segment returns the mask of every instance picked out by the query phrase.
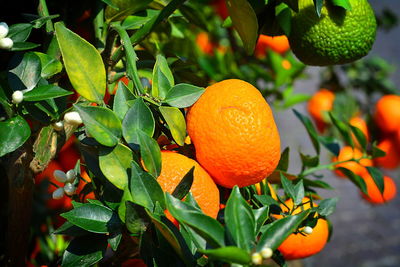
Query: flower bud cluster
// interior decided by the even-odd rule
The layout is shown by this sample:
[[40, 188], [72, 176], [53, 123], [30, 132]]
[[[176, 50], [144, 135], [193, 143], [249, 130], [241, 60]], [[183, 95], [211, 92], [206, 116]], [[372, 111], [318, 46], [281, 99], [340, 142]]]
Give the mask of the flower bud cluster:
[[4, 22], [0, 22], [0, 49], [10, 50], [13, 46], [13, 40], [7, 36], [9, 32], [9, 28], [7, 24]]
[[53, 174], [55, 178], [58, 182], [64, 183], [64, 186], [59, 188], [54, 191], [52, 195], [53, 199], [60, 199], [64, 197], [64, 194], [70, 196], [74, 195], [76, 192], [75, 180], [77, 175], [74, 169], [72, 169], [67, 172], [66, 173], [60, 170], [55, 170]]

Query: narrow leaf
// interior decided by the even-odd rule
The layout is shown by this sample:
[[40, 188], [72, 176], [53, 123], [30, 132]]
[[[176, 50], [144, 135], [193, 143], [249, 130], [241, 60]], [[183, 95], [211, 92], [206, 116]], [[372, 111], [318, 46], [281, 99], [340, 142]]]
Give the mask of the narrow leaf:
[[39, 86], [25, 93], [24, 94], [24, 101], [38, 101], [60, 97], [70, 95], [74, 93], [70, 91], [68, 91], [62, 88], [52, 84], [48, 84], [50, 85], [45, 85]]
[[185, 139], [186, 135], [186, 124], [184, 116], [180, 110], [178, 108], [174, 107], [170, 107], [161, 106], [159, 109], [168, 126], [173, 138], [178, 145], [183, 146], [184, 144]]
[[182, 83], [176, 85], [170, 89], [164, 100], [165, 103], [167, 103], [171, 106], [179, 108], [184, 108], [193, 105], [204, 92], [204, 88], [195, 86], [188, 84]]
[[161, 169], [161, 153], [160, 148], [157, 142], [152, 138], [147, 135], [147, 134], [140, 130], [138, 130], [138, 137], [140, 149], [140, 153], [145, 166], [154, 177], [158, 177], [160, 175]]

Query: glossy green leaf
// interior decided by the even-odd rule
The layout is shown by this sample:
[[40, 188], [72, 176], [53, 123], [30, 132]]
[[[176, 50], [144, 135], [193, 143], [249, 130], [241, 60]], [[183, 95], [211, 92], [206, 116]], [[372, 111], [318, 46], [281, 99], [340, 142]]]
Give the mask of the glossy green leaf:
[[261, 236], [258, 242], [257, 247], [257, 251], [261, 251], [265, 246], [274, 250], [291, 234], [297, 229], [302, 222], [306, 219], [309, 214], [308, 209], [296, 215], [288, 216], [281, 219], [277, 220], [270, 224], [265, 232]]
[[108, 239], [107, 240], [112, 250], [115, 251], [117, 250], [122, 239], [122, 233], [118, 233], [110, 235]]
[[140, 153], [144, 164], [147, 169], [154, 177], [158, 177], [160, 175], [161, 171], [161, 155], [160, 148], [158, 144], [154, 139], [150, 137], [145, 133], [141, 130], [138, 130], [138, 137], [140, 149]]
[[233, 189], [227, 202], [224, 215], [225, 215], [225, 224], [237, 246], [245, 250], [250, 250], [254, 241], [255, 233], [255, 220], [254, 215], [250, 206], [245, 200], [242, 196], [237, 185]]
[[331, 0], [333, 5], [341, 7], [345, 9], [346, 10], [351, 11], [352, 8], [350, 3], [349, 0]]
[[251, 261], [251, 257], [249, 252], [244, 249], [237, 247], [231, 246], [228, 246], [224, 247], [215, 249], [201, 250], [200, 252], [208, 256], [209, 258], [226, 262], [246, 265], [249, 265]]
[[[290, 7], [284, 3], [280, 3], [282, 4], [277, 5], [275, 9], [276, 18], [278, 22], [280, 27], [283, 31], [285, 35], [289, 36], [291, 31], [291, 21], [292, 11]], [[295, 1], [293, 0], [292, 0], [290, 1]]]
[[177, 108], [176, 107], [172, 107], [161, 106], [159, 109], [168, 126], [174, 140], [178, 145], [183, 146], [186, 136], [186, 124], [184, 116], [181, 111]]
[[107, 247], [107, 240], [105, 236], [101, 235], [89, 235], [75, 238], [71, 241], [63, 255], [61, 266], [66, 267], [73, 267], [77, 266], [88, 267], [94, 265], [102, 259], [105, 254]]
[[122, 131], [124, 138], [128, 144], [139, 144], [139, 139], [138, 134], [139, 130], [145, 133], [150, 137], [152, 137], [154, 133], [155, 127], [155, 121], [152, 113], [149, 107], [145, 103], [142, 98], [137, 98], [139, 99], [134, 100], [132, 105], [127, 112], [122, 123]]
[[109, 233], [115, 231], [121, 227], [121, 223], [116, 213], [115, 213], [109, 208], [104, 206], [100, 206], [95, 204], [88, 203], [75, 208], [68, 212], [60, 214], [70, 222], [77, 226], [90, 232], [97, 233]]
[[106, 9], [105, 13], [105, 17], [108, 22], [115, 21], [120, 21], [124, 19], [128, 16], [137, 12], [144, 9], [152, 0], [111, 0], [112, 5], [107, 6]]
[[114, 185], [118, 188], [123, 190], [128, 184], [128, 176], [127, 171], [130, 167], [131, 162], [133, 158], [132, 151], [127, 147], [120, 143], [113, 148], [100, 148], [99, 159], [99, 165], [101, 170], [106, 178]]
[[350, 125], [349, 125], [351, 130], [361, 147], [361, 148], [365, 150], [367, 145], [367, 141], [366, 137], [362, 131], [357, 127]]
[[150, 210], [150, 211], [154, 210], [155, 204], [156, 202], [160, 203], [161, 207], [165, 209], [164, 193], [157, 181], [148, 173], [144, 171], [134, 162], [132, 162], [131, 169], [131, 174], [130, 187], [132, 199], [132, 203], [133, 202], [146, 208]]
[[363, 178], [358, 175], [354, 174], [352, 171], [345, 168], [340, 167], [336, 169], [343, 173], [347, 177], [359, 188], [360, 188], [363, 193], [367, 194], [367, 191], [366, 184]]
[[243, 43], [245, 50], [248, 54], [252, 54], [254, 50], [257, 41], [258, 35], [258, 22], [256, 14], [251, 6], [247, 0], [227, 0], [226, 2], [230, 17], [231, 17], [234, 27], [238, 33]]
[[280, 175], [280, 180], [281, 182], [285, 193], [289, 198], [294, 199], [296, 194], [295, 192], [295, 188], [292, 182], [281, 172]]
[[179, 183], [175, 188], [171, 195], [175, 197], [175, 198], [182, 199], [188, 194], [193, 183], [193, 174], [195, 167], [193, 166], [185, 175]]
[[67, 221], [62, 225], [59, 228], [53, 232], [53, 234], [58, 234], [72, 236], [82, 236], [90, 234], [91, 233], [75, 225], [68, 221]]
[[152, 19], [159, 14], [159, 11], [151, 9], [147, 9], [145, 10], [137, 13], [131, 16], [129, 16], [122, 22], [122, 26], [127, 30], [135, 30], [140, 28], [146, 23]]
[[320, 146], [318, 140], [318, 134], [314, 126], [309, 118], [303, 115], [297, 111], [293, 109], [293, 111], [298, 119], [300, 120], [305, 127], [315, 149], [318, 155], [320, 152]]
[[322, 216], [328, 216], [334, 212], [336, 208], [336, 205], [339, 199], [337, 198], [330, 198], [326, 199], [323, 199], [319, 204], [317, 208], [317, 213]]
[[297, 182], [297, 183], [294, 187], [294, 201], [295, 205], [298, 205], [302, 203], [302, 201], [305, 196], [305, 190], [303, 182], [303, 180], [301, 180]]
[[262, 207], [258, 209], [253, 209], [253, 213], [255, 218], [256, 225], [255, 232], [257, 234], [265, 223], [269, 217], [269, 213], [270, 209], [268, 205]]
[[130, 233], [134, 234], [135, 235], [139, 235], [144, 232], [147, 228], [150, 222], [147, 216], [147, 214], [144, 208], [143, 207], [129, 201], [128, 201], [124, 204], [126, 205], [125, 224]]
[[40, 79], [41, 69], [41, 63], [39, 57], [31, 52], [27, 52], [29, 53], [25, 53], [20, 63], [13, 69], [9, 71], [8, 75], [8, 79], [11, 87], [14, 91], [19, 90], [30, 90], [34, 88], [38, 83]]
[[175, 198], [171, 194], [166, 193], [166, 200], [167, 208], [170, 212], [172, 216], [180, 222], [186, 224], [202, 237], [212, 246], [217, 248], [225, 245], [224, 237], [224, 229], [222, 225], [216, 220], [204, 214], [199, 210]]
[[376, 144], [376, 142], [375, 142], [372, 144], [371, 155], [374, 158], [380, 157], [384, 157], [386, 154], [386, 152], [380, 149]]
[[182, 83], [176, 85], [170, 89], [164, 100], [165, 103], [167, 103], [171, 106], [179, 108], [184, 108], [193, 105], [204, 92], [204, 88], [195, 86], [188, 84]]
[[5, 121], [0, 122], [0, 158], [6, 154], [14, 151], [24, 144], [31, 135], [31, 131], [29, 125], [24, 118], [18, 115], [18, 116], [9, 119]]
[[135, 100], [135, 96], [133, 94], [129, 89], [122, 81], [118, 82], [118, 87], [114, 98], [113, 105], [113, 110], [120, 119], [122, 122], [124, 118], [130, 107], [131, 106], [127, 103], [130, 101]]
[[62, 88], [52, 84], [48, 84], [50, 85], [44, 85], [36, 87], [28, 92], [24, 93], [24, 101], [38, 101], [60, 97], [70, 95], [74, 93], [70, 91], [68, 91]]
[[55, 58], [43, 53], [39, 52], [34, 52], [35, 55], [39, 57], [41, 64], [41, 77], [45, 79], [47, 79], [60, 72], [61, 72], [63, 67], [60, 61]]
[[66, 71], [73, 87], [79, 94], [88, 100], [94, 102], [101, 103], [104, 97], [106, 86], [106, 77], [105, 68], [100, 54], [94, 46], [76, 34], [65, 27], [60, 21], [55, 24], [56, 35], [63, 58]]
[[318, 136], [318, 140], [324, 147], [328, 149], [328, 151], [332, 153], [333, 155], [338, 156], [340, 152], [340, 145], [337, 140], [333, 137], [329, 136], [320, 136], [322, 135]]
[[7, 35], [7, 37], [12, 39], [14, 43], [17, 42], [25, 42], [28, 38], [30, 34], [33, 27], [33, 25], [29, 23], [20, 23], [18, 24], [14, 24], [9, 27], [9, 32]]
[[350, 133], [350, 128], [344, 122], [339, 120], [335, 115], [334, 113], [330, 112], [329, 111], [329, 115], [333, 125], [337, 128], [339, 132], [342, 136], [345, 142], [351, 146], [354, 147], [354, 143], [352, 137]]
[[33, 151], [35, 155], [34, 159], [38, 165], [42, 167], [47, 166], [51, 159], [55, 157], [56, 153], [57, 143], [57, 133], [51, 125], [49, 125], [42, 128], [37, 136], [33, 146]]
[[289, 166], [289, 160], [290, 148], [288, 147], [287, 146], [281, 154], [280, 160], [277, 167], [276, 166], [276, 170], [287, 171]]
[[321, 16], [321, 12], [322, 8], [323, 5], [325, 0], [313, 0], [314, 2], [315, 9], [316, 13], [318, 16], [319, 17]]
[[384, 178], [383, 174], [378, 168], [374, 167], [367, 166], [368, 173], [370, 174], [379, 190], [383, 195], [384, 189]]
[[152, 88], [151, 95], [157, 98], [164, 99], [166, 96], [168, 92], [174, 85], [174, 78], [172, 72], [169, 67], [166, 59], [163, 55], [159, 54], [158, 54], [156, 58], [156, 62], [153, 69]]
[[30, 50], [36, 48], [40, 46], [40, 44], [38, 44], [30, 42], [16, 42], [13, 44], [13, 48], [12, 46], [11, 51], [21, 51]]
[[128, 186], [124, 188], [123, 196], [122, 196], [119, 207], [118, 208], [118, 215], [120, 219], [123, 223], [125, 223], [126, 211], [126, 202], [129, 201], [133, 202], [133, 199], [131, 193], [129, 189], [129, 186]]
[[122, 134], [122, 127], [121, 122], [114, 112], [107, 108], [94, 106], [81, 106], [75, 104], [74, 107], [79, 113], [86, 128], [90, 135], [94, 138], [101, 144], [105, 146], [113, 146], [117, 145]]

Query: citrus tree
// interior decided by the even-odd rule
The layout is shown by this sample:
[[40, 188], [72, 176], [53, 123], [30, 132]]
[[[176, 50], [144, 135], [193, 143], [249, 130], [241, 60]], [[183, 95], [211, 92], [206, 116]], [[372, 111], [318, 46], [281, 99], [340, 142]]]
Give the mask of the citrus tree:
[[[285, 267], [285, 261], [312, 256], [324, 248], [332, 229], [327, 217], [334, 212], [337, 198], [322, 198], [317, 192], [332, 188], [318, 172], [328, 169], [354, 183], [366, 200], [378, 204], [391, 200], [396, 194], [395, 184], [382, 170], [399, 166], [400, 157], [396, 148], [400, 142], [400, 98], [388, 79], [389, 66], [379, 58], [356, 61], [368, 54], [374, 42], [377, 25], [374, 13], [367, 0], [230, 0], [224, 1], [186, 0], [99, 0], [76, 3], [39, 0], [36, 14], [26, 15], [27, 21], [10, 25], [0, 22], [0, 47], [5, 59], [0, 78], [0, 163], [4, 196], [2, 214], [2, 263], [8, 266], [43, 265], [79, 266], [189, 266], [266, 265], [274, 263]], [[302, 166], [297, 173], [289, 172], [289, 147], [283, 148], [271, 108], [286, 109], [307, 100], [310, 117], [293, 109], [293, 113], [304, 125], [315, 151], [314, 155], [300, 154]], [[328, 66], [318, 91], [313, 97], [296, 92], [295, 82], [304, 77], [307, 65]], [[332, 155], [332, 162], [319, 162], [323, 150]], [[365, 104], [354, 97], [356, 89], [368, 98]], [[337, 78], [343, 73], [346, 77], [345, 82]], [[365, 109], [376, 104], [375, 110]]]

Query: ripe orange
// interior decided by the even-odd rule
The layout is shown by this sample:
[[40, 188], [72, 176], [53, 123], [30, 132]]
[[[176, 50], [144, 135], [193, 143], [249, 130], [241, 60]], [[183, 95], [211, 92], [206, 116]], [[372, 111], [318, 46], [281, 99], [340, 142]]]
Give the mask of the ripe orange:
[[372, 177], [368, 174], [364, 174], [363, 178], [366, 184], [367, 188], [368, 195], [365, 194], [361, 192], [362, 197], [369, 202], [375, 204], [382, 204], [391, 200], [396, 196], [397, 190], [396, 185], [392, 178], [388, 177], [389, 176], [384, 176], [384, 189], [383, 194], [380, 192]]
[[200, 50], [201, 51], [205, 54], [209, 55], [213, 55], [215, 46], [211, 41], [208, 34], [205, 32], [200, 32], [196, 37], [196, 42]]
[[[357, 175], [361, 175], [368, 171], [364, 168], [367, 166], [371, 166], [373, 165], [372, 160], [366, 158], [360, 160], [360, 164], [355, 161], [350, 161], [342, 163], [336, 164], [336, 168], [342, 167], [352, 171], [353, 173]], [[335, 162], [340, 161], [344, 161], [352, 159], [360, 159], [363, 155], [361, 151], [359, 149], [350, 147], [351, 146], [346, 146], [341, 149], [339, 154], [338, 157], [334, 157], [333, 160]], [[335, 170], [336, 174], [340, 177], [344, 177], [345, 175], [339, 170]]]
[[285, 35], [277, 36], [270, 36], [261, 34], [258, 40], [256, 45], [255, 52], [256, 57], [265, 57], [267, 49], [271, 49], [273, 51], [277, 53], [282, 54], [286, 53], [290, 48], [288, 39]]
[[[323, 249], [327, 242], [329, 234], [329, 230], [328, 223], [325, 219], [319, 218], [316, 225], [315, 225], [311, 234], [292, 233], [278, 248], [278, 249], [286, 260], [290, 260], [303, 258], [308, 257], [315, 254], [319, 252]], [[311, 209], [310, 198], [304, 198], [302, 203], [307, 203], [300, 207], [296, 208], [293, 214], [297, 214], [304, 210]], [[291, 209], [293, 208], [293, 202], [290, 198], [289, 200], [285, 201], [285, 205]], [[290, 211], [283, 205], [281, 205], [282, 211], [286, 212]], [[314, 202], [313, 207], [317, 206]], [[280, 218], [283, 216], [278, 216], [276, 217]]]
[[374, 163], [378, 166], [389, 169], [393, 169], [399, 166], [400, 162], [400, 156], [395, 141], [391, 138], [387, 137], [385, 138], [379, 142], [377, 146], [386, 153], [386, 155], [382, 157], [374, 158]]
[[192, 142], [195, 147], [197, 160], [213, 178], [216, 183], [227, 188], [231, 188], [235, 185], [242, 187], [258, 183], [274, 171], [280, 159], [280, 137], [270, 107], [261, 94], [256, 88], [247, 82], [235, 79], [229, 79], [214, 84], [208, 87], [200, 98], [190, 109], [187, 115], [187, 129]]
[[386, 95], [379, 99], [375, 106], [375, 110], [374, 119], [376, 123], [381, 130], [385, 132], [393, 132], [400, 129], [400, 96], [396, 95]]
[[67, 171], [74, 168], [77, 162], [81, 157], [77, 149], [73, 146], [69, 146], [58, 154], [58, 161], [65, 171]]
[[195, 161], [183, 155], [169, 151], [162, 151], [161, 155], [162, 157], [162, 166], [161, 173], [157, 179], [158, 182], [164, 191], [167, 192], [172, 193], [181, 180], [185, 175], [193, 166], [195, 167], [192, 186], [190, 190], [194, 198], [204, 213], [211, 217], [216, 218], [219, 210], [219, 191], [216, 185], [207, 172]]
[[[349, 123], [350, 125], [355, 127], [359, 129], [363, 133], [366, 138], [367, 142], [369, 139], [369, 134], [367, 125], [364, 119], [360, 117], [357, 116], [350, 119]], [[357, 140], [355, 136], [352, 133], [352, 137], [353, 141], [356, 145], [359, 145]]]
[[325, 129], [326, 125], [326, 115], [325, 113], [332, 110], [335, 97], [335, 95], [332, 91], [322, 88], [313, 95], [309, 101], [307, 107], [309, 113], [316, 123], [318, 130], [322, 132]]

